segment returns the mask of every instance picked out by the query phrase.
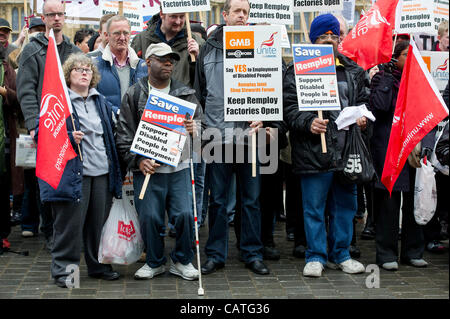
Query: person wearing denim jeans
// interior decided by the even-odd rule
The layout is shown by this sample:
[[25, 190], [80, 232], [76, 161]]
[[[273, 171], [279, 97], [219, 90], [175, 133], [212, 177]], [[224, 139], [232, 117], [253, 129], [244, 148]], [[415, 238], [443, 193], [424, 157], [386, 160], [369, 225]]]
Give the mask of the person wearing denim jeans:
[[[269, 274], [269, 269], [262, 263], [261, 222], [261, 214], [259, 204], [259, 193], [260, 177], [251, 177], [251, 162], [237, 163], [233, 158], [232, 162], [225, 163], [220, 157], [221, 162], [209, 161], [210, 168], [210, 187], [211, 191], [209, 213], [209, 237], [205, 249], [207, 260], [202, 266], [202, 274], [209, 274], [224, 266], [227, 257], [228, 241], [228, 217], [226, 213], [227, 198], [232, 170], [236, 170], [237, 186], [241, 193], [242, 213], [241, 219], [242, 235], [240, 240], [241, 256], [247, 267], [255, 273], [263, 275]], [[221, 137], [201, 140], [204, 147], [215, 149], [220, 148], [234, 151], [238, 145], [246, 150], [249, 145], [248, 136], [257, 132], [264, 124], [260, 121], [253, 121], [249, 117], [248, 121], [230, 122], [225, 122], [224, 101], [224, 70], [223, 66], [224, 32], [224, 25], [220, 25], [210, 36], [207, 41], [202, 47], [196, 63], [196, 73], [194, 85], [197, 97], [204, 111], [202, 122], [203, 131], [209, 132]], [[248, 0], [225, 0], [222, 15], [226, 26], [245, 26], [249, 17], [250, 7]]]
[[[304, 214], [305, 232], [308, 245], [305, 256], [306, 258], [306, 263], [313, 261], [318, 261], [325, 265], [329, 260], [336, 264], [340, 264], [350, 258], [349, 248], [352, 237], [347, 235], [353, 232], [353, 219], [357, 207], [356, 194], [356, 184], [345, 185], [341, 185], [337, 178], [336, 174], [332, 172], [327, 173], [307, 174], [301, 174], [301, 181]], [[324, 213], [326, 204], [329, 209], [329, 224], [328, 237], [326, 230], [323, 226], [325, 222], [325, 217]], [[329, 247], [327, 252], [327, 242]]]
[[[207, 259], [206, 263], [202, 267], [202, 274], [209, 274], [224, 266], [228, 256], [229, 219], [227, 208], [233, 175], [233, 170], [236, 174], [236, 182], [240, 193], [241, 205], [240, 223], [234, 227], [240, 227], [239, 247], [241, 260], [245, 262], [246, 266], [254, 272], [263, 275], [270, 273], [262, 262], [263, 258], [262, 253], [263, 246], [261, 240], [261, 213], [259, 201], [259, 196], [261, 184], [261, 178], [259, 174], [252, 178], [252, 164], [246, 159], [243, 164], [234, 162], [230, 163], [218, 163], [214, 162], [210, 163], [209, 180], [211, 187], [210, 203], [208, 212], [209, 232], [209, 236], [205, 248]], [[248, 154], [248, 149], [246, 146], [243, 154]], [[234, 147], [234, 154], [236, 154], [236, 147]], [[257, 162], [257, 171], [259, 166], [259, 162]]]
[[[176, 166], [171, 166], [160, 163], [130, 151], [139, 123], [147, 103], [151, 90], [159, 91], [197, 105], [194, 115], [192, 119], [185, 118], [183, 122], [187, 135], [194, 137], [200, 135], [200, 126], [193, 122], [201, 117], [202, 111], [192, 89], [171, 77], [176, 61], [180, 60], [179, 54], [173, 51], [170, 46], [162, 42], [157, 44], [151, 44], [145, 54], [146, 63], [148, 68], [148, 77], [140, 78], [137, 83], [128, 89], [122, 101], [121, 110], [117, 125], [116, 143], [123, 167], [133, 171], [134, 177], [134, 185], [135, 203], [146, 248], [146, 262], [144, 266], [137, 270], [134, 279], [150, 279], [165, 272], [165, 264], [167, 260], [164, 253], [165, 214], [167, 210], [170, 223], [175, 227], [176, 239], [175, 247], [171, 254], [170, 272], [187, 280], [196, 280], [199, 276], [198, 270], [192, 265], [193, 253], [192, 248], [194, 224], [192, 190], [189, 161], [191, 155], [190, 148], [190, 137], [186, 142], [182, 151], [179, 162]], [[151, 175], [144, 197], [141, 201], [137, 195], [141, 193], [144, 180], [146, 175]]]
[[[140, 224], [144, 242], [147, 243], [146, 260], [146, 264], [152, 268], [156, 268], [160, 267], [166, 263], [167, 259], [164, 254], [165, 212], [167, 211], [169, 220], [176, 230], [176, 243], [170, 256], [174, 263], [179, 262], [184, 265], [190, 263], [193, 257], [193, 251], [191, 245], [193, 238], [192, 226], [194, 222], [194, 219], [191, 208], [192, 202], [191, 182], [189, 168], [185, 168], [179, 171], [167, 174], [163, 173], [156, 173], [151, 176], [143, 201], [138, 198], [141, 189], [144, 182], [145, 176], [140, 172], [134, 172], [134, 179], [135, 199], [136, 209], [139, 213]], [[170, 198], [168, 199], [166, 208], [166, 198]]]
[[[339, 269], [350, 274], [361, 273], [365, 271], [364, 265], [351, 258], [349, 250], [353, 232], [353, 221], [357, 208], [356, 185], [346, 185], [340, 181], [340, 175], [345, 166], [342, 155], [348, 131], [338, 130], [335, 121], [339, 115], [340, 111], [323, 111], [323, 118], [319, 118], [317, 112], [311, 111], [299, 111], [294, 66], [292, 62], [288, 67], [284, 81], [283, 93], [284, 109], [284, 118], [290, 129], [290, 140], [292, 148], [291, 157], [293, 165], [293, 174], [300, 177], [306, 239], [307, 243], [306, 258], [306, 264], [303, 270], [303, 276], [320, 277], [325, 264], [328, 268]], [[368, 91], [366, 87], [366, 75], [363, 69], [354, 62], [338, 52], [340, 25], [339, 21], [331, 14], [323, 14], [314, 19], [310, 28], [310, 39], [312, 44], [329, 44], [333, 46], [334, 56], [336, 63], [336, 75], [341, 109], [350, 106], [360, 105], [368, 102]], [[370, 126], [365, 116], [357, 119], [355, 124], [360, 128], [364, 135], [368, 134]], [[326, 234], [325, 211], [329, 212], [329, 232]], [[322, 151], [321, 133], [325, 138], [326, 152]]]

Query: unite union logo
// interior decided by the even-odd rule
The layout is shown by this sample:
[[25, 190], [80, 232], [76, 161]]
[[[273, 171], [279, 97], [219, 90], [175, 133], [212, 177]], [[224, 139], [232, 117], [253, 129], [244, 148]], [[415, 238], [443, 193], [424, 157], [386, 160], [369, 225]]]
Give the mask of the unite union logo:
[[274, 36], [279, 33], [277, 32], [276, 32], [271, 35], [271, 37], [267, 40], [262, 42], [261, 47], [262, 48], [263, 46], [272, 47], [274, 44]]

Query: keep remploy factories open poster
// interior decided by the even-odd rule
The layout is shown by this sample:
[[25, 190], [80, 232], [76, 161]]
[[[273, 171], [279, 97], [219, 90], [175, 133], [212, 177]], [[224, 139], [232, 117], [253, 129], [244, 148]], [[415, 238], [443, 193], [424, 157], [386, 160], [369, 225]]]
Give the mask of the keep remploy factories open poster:
[[131, 147], [130, 151], [165, 164], [175, 167], [178, 165], [183, 148], [186, 141], [187, 135], [184, 123], [187, 112], [192, 119], [196, 105], [163, 93], [153, 89], [150, 94]]
[[293, 44], [293, 53], [296, 83], [299, 108], [300, 111], [321, 111], [340, 110], [340, 104], [333, 47], [329, 45]]
[[281, 121], [283, 117], [282, 106], [282, 83], [281, 26], [264, 26], [230, 26], [224, 27], [224, 91], [225, 121]]

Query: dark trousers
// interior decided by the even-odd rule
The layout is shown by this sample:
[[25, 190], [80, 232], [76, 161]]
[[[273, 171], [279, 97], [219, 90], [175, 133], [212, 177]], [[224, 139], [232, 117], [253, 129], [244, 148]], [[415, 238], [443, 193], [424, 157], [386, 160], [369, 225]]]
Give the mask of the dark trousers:
[[286, 232], [294, 232], [294, 241], [295, 247], [302, 245], [302, 246], [306, 246], [306, 239], [304, 226], [303, 207], [302, 200], [301, 181], [301, 177], [298, 175], [294, 175], [292, 171], [292, 165], [282, 161], [279, 163], [284, 166], [284, 171], [286, 187], [286, 197], [285, 201], [286, 207]]
[[273, 174], [261, 174], [261, 187], [260, 198], [261, 220], [261, 239], [264, 246], [273, 246], [274, 244], [273, 234], [276, 215], [280, 212], [280, 207], [283, 208], [283, 178], [281, 165], [278, 165], [277, 171]]
[[39, 187], [36, 175], [35, 174], [35, 169], [24, 169], [24, 186], [25, 190], [22, 205], [22, 215], [21, 224], [22, 230], [32, 231], [37, 234], [40, 222], [41, 220], [41, 230], [47, 239], [52, 237], [53, 229], [53, 222], [52, 211], [50, 203], [42, 203], [40, 199]]
[[449, 202], [448, 194], [449, 194], [449, 186], [450, 177], [438, 172], [435, 176], [436, 181], [437, 195], [437, 204], [436, 211], [433, 217], [424, 227], [425, 242], [427, 243], [431, 241], [440, 239], [441, 221], [445, 221], [448, 222]]
[[[376, 263], [380, 265], [384, 263], [398, 261], [399, 217], [400, 209], [402, 209], [402, 229], [400, 259], [403, 260], [418, 259], [422, 258], [424, 250], [424, 241], [423, 228], [415, 222], [414, 213], [414, 191], [406, 192], [393, 191], [391, 198], [387, 190], [374, 188], [374, 209], [377, 215], [376, 228]], [[403, 204], [401, 208], [401, 195], [403, 195]]]
[[10, 166], [9, 155], [8, 153], [5, 157], [6, 172], [3, 174], [0, 173], [0, 245], [2, 245], [1, 239], [6, 239], [10, 233], [11, 229], [10, 219], [11, 219], [10, 199], [11, 189], [10, 171], [9, 168]]
[[228, 217], [226, 209], [228, 195], [230, 187], [232, 172], [236, 171], [237, 193], [239, 193], [240, 203], [236, 202], [236, 208], [241, 207], [240, 225], [238, 226], [235, 219], [235, 228], [240, 227], [240, 234], [239, 238], [241, 255], [243, 260], [247, 263], [256, 260], [262, 260], [261, 225], [261, 218], [259, 198], [260, 188], [260, 177], [259, 173], [255, 178], [251, 176], [252, 168], [251, 163], [210, 163], [210, 185], [211, 189], [210, 204], [208, 215], [209, 227], [209, 236], [205, 248], [205, 252], [208, 259], [212, 259], [217, 263], [226, 263], [228, 252]]
[[84, 176], [82, 186], [82, 199], [78, 202], [52, 202], [51, 205], [54, 221], [53, 228], [53, 240], [51, 272], [53, 278], [66, 276], [70, 273], [65, 270], [67, 266], [73, 264], [79, 266], [82, 243], [83, 241], [85, 259], [89, 275], [99, 274], [108, 271], [112, 269], [111, 265], [101, 264], [98, 261], [98, 253], [102, 230], [103, 226], [107, 219], [112, 205], [112, 195], [109, 191], [108, 174], [96, 177]]

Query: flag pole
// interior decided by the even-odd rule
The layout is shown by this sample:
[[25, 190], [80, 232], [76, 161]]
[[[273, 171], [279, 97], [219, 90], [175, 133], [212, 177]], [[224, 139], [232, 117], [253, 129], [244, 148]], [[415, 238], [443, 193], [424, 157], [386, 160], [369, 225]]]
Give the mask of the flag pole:
[[394, 53], [397, 39], [397, 36], [398, 34], [396, 30], [394, 30], [394, 35], [395, 33], [393, 44], [392, 54]]
[[[187, 12], [185, 13], [186, 27], [188, 35], [188, 40], [192, 39], [192, 35], [190, 21], [189, 13]], [[195, 55], [191, 53], [190, 52], [191, 61], [194, 62], [196, 61]]]
[[[80, 146], [81, 145], [77, 144], [79, 153], [80, 155], [80, 159], [83, 163], [83, 159]], [[74, 131], [75, 130], [75, 126], [74, 119], [72, 113], [70, 113], [71, 118], [73, 127]]]

